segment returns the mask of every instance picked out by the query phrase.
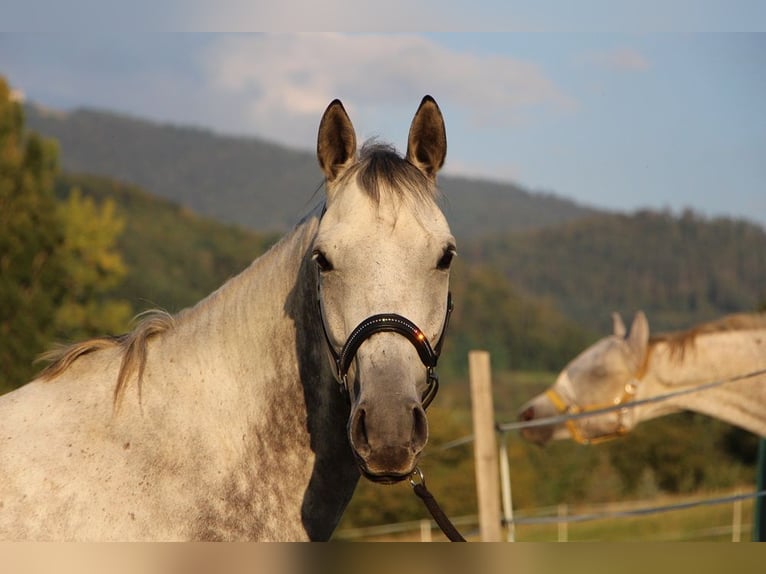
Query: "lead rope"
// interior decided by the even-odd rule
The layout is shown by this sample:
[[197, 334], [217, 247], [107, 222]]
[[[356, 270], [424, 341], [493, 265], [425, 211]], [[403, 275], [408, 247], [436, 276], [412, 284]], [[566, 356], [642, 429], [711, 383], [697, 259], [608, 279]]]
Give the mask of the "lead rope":
[[424, 474], [417, 466], [410, 476], [410, 482], [416, 495], [421, 499], [444, 534], [452, 542], [467, 542], [458, 531], [444, 512], [426, 486]]

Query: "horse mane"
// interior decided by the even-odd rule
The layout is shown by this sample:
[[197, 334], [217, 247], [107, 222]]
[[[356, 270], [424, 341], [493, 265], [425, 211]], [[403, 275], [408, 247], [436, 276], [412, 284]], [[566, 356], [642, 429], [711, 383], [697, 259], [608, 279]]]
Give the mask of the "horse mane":
[[114, 405], [118, 408], [129, 380], [137, 371], [138, 392], [141, 397], [142, 379], [147, 357], [147, 343], [149, 339], [173, 328], [175, 324], [175, 318], [167, 312], [160, 310], [150, 310], [140, 314], [135, 318], [140, 320], [134, 329], [128, 333], [118, 336], [111, 336], [95, 338], [69, 345], [61, 345], [41, 355], [39, 360], [51, 362], [38, 375], [43, 380], [50, 381], [65, 371], [79, 358], [94, 352], [106, 349], [120, 349], [123, 353], [114, 393]]
[[759, 313], [740, 313], [728, 315], [715, 320], [697, 325], [687, 330], [657, 334], [650, 338], [650, 343], [667, 343], [671, 357], [677, 356], [682, 359], [686, 351], [694, 346], [697, 337], [707, 334], [738, 331], [743, 331], [766, 328], [766, 312]]
[[358, 161], [347, 169], [338, 181], [338, 185], [348, 182], [351, 178], [355, 177], [360, 186], [374, 202], [379, 202], [382, 189], [395, 193], [404, 198], [411, 197], [422, 201], [435, 198], [438, 193], [433, 181], [418, 168], [401, 156], [392, 145], [372, 139], [364, 143], [359, 152]]

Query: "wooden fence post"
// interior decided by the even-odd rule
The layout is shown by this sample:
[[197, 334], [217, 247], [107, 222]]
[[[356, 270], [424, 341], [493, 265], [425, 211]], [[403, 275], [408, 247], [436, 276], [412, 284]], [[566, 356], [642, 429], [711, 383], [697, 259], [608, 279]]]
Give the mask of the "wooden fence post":
[[[760, 496], [754, 502], [754, 521], [752, 533], [752, 541], [766, 541], [766, 497]], [[761, 437], [759, 441], [757, 464], [757, 475], [756, 480], [758, 493], [766, 488], [766, 437]]]
[[558, 523], [558, 542], [568, 542], [568, 524], [567, 520], [568, 512], [568, 505], [565, 503], [560, 503], [557, 508], [557, 515], [559, 519]]
[[[743, 503], [742, 499], [734, 500], [733, 506], [732, 525], [732, 542], [741, 542], [742, 512]], [[741, 491], [737, 490], [735, 494], [739, 495]]]
[[432, 527], [430, 519], [421, 519], [420, 524], [421, 542], [432, 542]]
[[501, 525], [500, 512], [498, 451], [496, 438], [491, 381], [491, 374], [489, 353], [485, 351], [469, 351], [469, 369], [474, 437], [474, 454], [481, 540], [487, 542], [501, 542]]

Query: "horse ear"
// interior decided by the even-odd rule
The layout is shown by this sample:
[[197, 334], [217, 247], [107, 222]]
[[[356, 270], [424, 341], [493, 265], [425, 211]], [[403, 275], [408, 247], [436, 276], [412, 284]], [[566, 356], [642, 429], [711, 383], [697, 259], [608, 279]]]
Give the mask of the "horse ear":
[[649, 332], [649, 325], [646, 316], [642, 311], [638, 311], [635, 316], [630, 328], [629, 332], [625, 338], [632, 353], [639, 365], [643, 363], [648, 348]]
[[613, 334], [618, 337], [625, 337], [627, 331], [621, 316], [618, 312], [613, 312], [611, 316], [613, 325]]
[[426, 95], [422, 100], [412, 122], [409, 133], [406, 159], [418, 168], [431, 179], [435, 179], [437, 171], [443, 166], [446, 155], [447, 144], [445, 127], [442, 115], [436, 102], [430, 95]]
[[333, 182], [349, 166], [356, 160], [356, 138], [353, 126], [340, 100], [336, 99], [329, 104], [322, 117], [319, 127], [317, 145], [317, 155], [320, 166], [325, 175], [327, 182]]

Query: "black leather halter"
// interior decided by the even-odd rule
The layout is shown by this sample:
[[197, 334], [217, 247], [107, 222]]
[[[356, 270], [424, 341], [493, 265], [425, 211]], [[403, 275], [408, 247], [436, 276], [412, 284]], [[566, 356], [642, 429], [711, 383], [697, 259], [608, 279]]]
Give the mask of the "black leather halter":
[[321, 310], [321, 299], [317, 299], [320, 318], [328, 350], [335, 363], [335, 373], [339, 382], [348, 390], [347, 375], [357, 351], [363, 342], [374, 334], [382, 332], [392, 332], [397, 333], [407, 338], [417, 350], [419, 356], [427, 371], [427, 387], [421, 398], [421, 402], [424, 409], [429, 405], [437, 393], [439, 385], [438, 376], [435, 370], [453, 307], [451, 293], [448, 293], [446, 314], [441, 334], [436, 344], [432, 347], [425, 333], [421, 330], [410, 320], [400, 315], [392, 313], [376, 314], [362, 321], [358, 326], [353, 329], [339, 353], [335, 349], [330, 339]]

